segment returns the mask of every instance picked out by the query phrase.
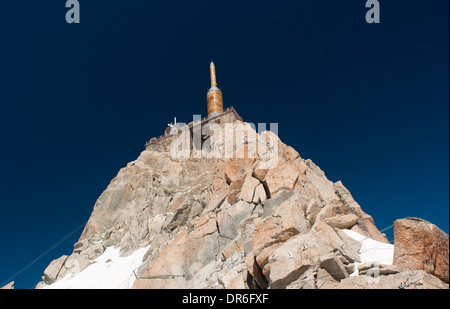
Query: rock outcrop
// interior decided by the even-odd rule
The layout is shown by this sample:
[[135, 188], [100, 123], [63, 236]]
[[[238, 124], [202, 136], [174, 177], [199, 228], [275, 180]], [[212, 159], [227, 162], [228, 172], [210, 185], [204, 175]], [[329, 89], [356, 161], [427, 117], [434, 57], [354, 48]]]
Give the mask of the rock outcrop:
[[12, 289], [14, 289], [14, 281], [11, 282], [0, 288], [1, 289], [7, 290]]
[[344, 279], [339, 284], [331, 282], [323, 282], [320, 288], [325, 289], [449, 289], [448, 285], [444, 283], [436, 277], [429, 274], [423, 271], [411, 271], [405, 270], [398, 273], [387, 275], [380, 275], [375, 278], [371, 276], [363, 275], [356, 276]]
[[[292, 148], [282, 143], [276, 135], [269, 132], [256, 133], [249, 124], [236, 120], [231, 127], [224, 128], [220, 134], [234, 134], [243, 138], [232, 140], [236, 155], [244, 152], [245, 156], [225, 158], [211, 156], [176, 158], [166, 151], [143, 151], [137, 160], [130, 163], [118, 173], [96, 202], [90, 218], [72, 254], [53, 261], [46, 270], [40, 287], [54, 283], [70, 273], [75, 274], [86, 268], [110, 246], [120, 247], [123, 256], [150, 245], [141, 265], [135, 272], [137, 278], [132, 286], [137, 289], [176, 288], [319, 288], [368, 287], [367, 266], [359, 271], [364, 274], [357, 275], [357, 266], [361, 264], [359, 252], [362, 244], [343, 233], [343, 228], [387, 244], [386, 236], [377, 229], [371, 216], [365, 213], [341, 182], [334, 183], [327, 179], [324, 172], [310, 160], [305, 160]], [[408, 274], [407, 270], [390, 269], [386, 266], [381, 273], [381, 282], [389, 282], [389, 287], [396, 288]], [[437, 284], [434, 276], [417, 273], [420, 287], [442, 287], [441, 281]], [[255, 141], [248, 136], [258, 136]]]
[[443, 281], [449, 283], [449, 235], [444, 232], [433, 224], [422, 219], [416, 218], [406, 218], [395, 221], [394, 226], [395, 247], [394, 254], [394, 259], [393, 263], [402, 267], [413, 270], [423, 270], [439, 278]]

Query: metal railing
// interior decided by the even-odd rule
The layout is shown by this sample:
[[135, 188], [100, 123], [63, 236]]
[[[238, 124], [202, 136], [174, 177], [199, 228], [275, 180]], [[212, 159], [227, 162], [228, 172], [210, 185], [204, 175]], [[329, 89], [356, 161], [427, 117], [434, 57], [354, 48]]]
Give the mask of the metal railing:
[[[223, 115], [233, 112], [236, 116], [238, 119], [242, 121], [242, 117], [237, 113], [233, 106], [226, 108], [221, 114], [210, 118], [207, 116], [195, 122], [193, 121], [187, 124], [187, 126], [191, 127], [196, 123], [200, 122], [200, 124], [203, 124], [204, 122], [213, 120], [218, 118], [223, 117]], [[164, 134], [157, 137], [154, 137], [147, 141], [145, 145], [146, 147], [150, 145], [154, 144], [164, 139], [175, 135], [168, 135]]]

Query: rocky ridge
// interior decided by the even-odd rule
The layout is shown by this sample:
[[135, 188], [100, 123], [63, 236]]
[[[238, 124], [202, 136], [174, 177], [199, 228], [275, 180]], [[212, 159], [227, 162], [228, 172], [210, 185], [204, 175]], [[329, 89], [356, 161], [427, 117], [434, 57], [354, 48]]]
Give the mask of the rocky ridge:
[[[380, 265], [376, 263], [361, 263], [360, 253], [361, 243], [348, 236], [345, 231], [350, 230], [382, 243], [388, 243], [386, 237], [377, 229], [371, 216], [365, 213], [341, 182], [334, 183], [327, 179], [324, 172], [310, 160], [301, 158], [297, 151], [281, 142], [278, 137], [270, 132], [257, 134], [247, 122], [235, 121], [232, 130], [255, 133], [258, 141], [248, 139], [246, 134], [232, 144], [237, 153], [245, 153], [244, 158], [174, 158], [167, 152], [143, 151], [138, 159], [122, 168], [96, 202], [90, 218], [71, 255], [54, 260], [45, 271], [40, 288], [50, 285], [71, 273], [77, 274], [87, 267], [109, 247], [119, 247], [123, 256], [150, 245], [139, 268], [135, 272], [137, 277], [132, 287], [138, 289], [161, 288], [385, 288], [397, 288], [410, 277], [415, 284], [405, 288], [449, 288], [433, 274], [409, 269], [400, 265]], [[255, 144], [265, 144], [254, 156], [248, 156]], [[378, 273], [376, 282], [368, 274]], [[225, 130], [221, 134], [234, 134]]]

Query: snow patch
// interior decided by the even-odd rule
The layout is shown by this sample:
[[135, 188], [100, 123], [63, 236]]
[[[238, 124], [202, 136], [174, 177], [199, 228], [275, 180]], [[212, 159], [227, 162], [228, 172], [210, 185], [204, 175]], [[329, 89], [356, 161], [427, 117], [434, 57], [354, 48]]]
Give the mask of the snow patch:
[[131, 288], [136, 278], [133, 272], [141, 265], [143, 257], [150, 247], [148, 246], [137, 250], [127, 257], [120, 257], [120, 248], [108, 247], [102, 255], [95, 259], [91, 265], [79, 273], [75, 274], [69, 273], [65, 277], [50, 285], [43, 287], [43, 289], [126, 289]]
[[347, 235], [357, 241], [361, 243], [361, 248], [358, 252], [362, 263], [355, 263], [355, 271], [349, 276], [354, 276], [358, 275], [357, 265], [373, 262], [374, 263], [392, 265], [393, 261], [394, 251], [394, 245], [381, 242], [375, 240], [368, 237], [347, 229], [341, 230]]

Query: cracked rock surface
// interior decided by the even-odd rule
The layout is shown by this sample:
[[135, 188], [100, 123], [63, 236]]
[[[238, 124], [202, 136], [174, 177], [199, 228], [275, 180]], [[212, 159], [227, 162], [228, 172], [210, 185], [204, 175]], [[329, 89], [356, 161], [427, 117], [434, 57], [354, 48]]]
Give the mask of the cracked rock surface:
[[[348, 229], [381, 242], [387, 242], [386, 237], [377, 229], [371, 216], [365, 213], [341, 182], [334, 183], [327, 179], [324, 172], [310, 160], [302, 159], [294, 149], [282, 143], [275, 134], [266, 133], [258, 134], [246, 123], [235, 121], [236, 130], [252, 131], [258, 138], [257, 143], [268, 143], [267, 135], [276, 147], [267, 147], [277, 158], [276, 162], [269, 162], [267, 152], [261, 152], [252, 157], [220, 159], [216, 158], [172, 158], [169, 152], [143, 151], [139, 157], [122, 168], [96, 202], [89, 220], [71, 255], [54, 260], [45, 271], [41, 287], [59, 280], [67, 274], [81, 272], [108, 247], [118, 247], [124, 257], [141, 248], [151, 245], [136, 273], [138, 278], [132, 287], [140, 289], [186, 288], [316, 288], [320, 285], [338, 289], [342, 281], [350, 287], [367, 287], [366, 279], [355, 279], [348, 274], [358, 260], [358, 243], [350, 240], [340, 229]], [[245, 153], [251, 145], [251, 140], [235, 141], [234, 146]], [[176, 275], [180, 277], [148, 280], [141, 277]], [[402, 277], [402, 272], [386, 270], [382, 275]]]

